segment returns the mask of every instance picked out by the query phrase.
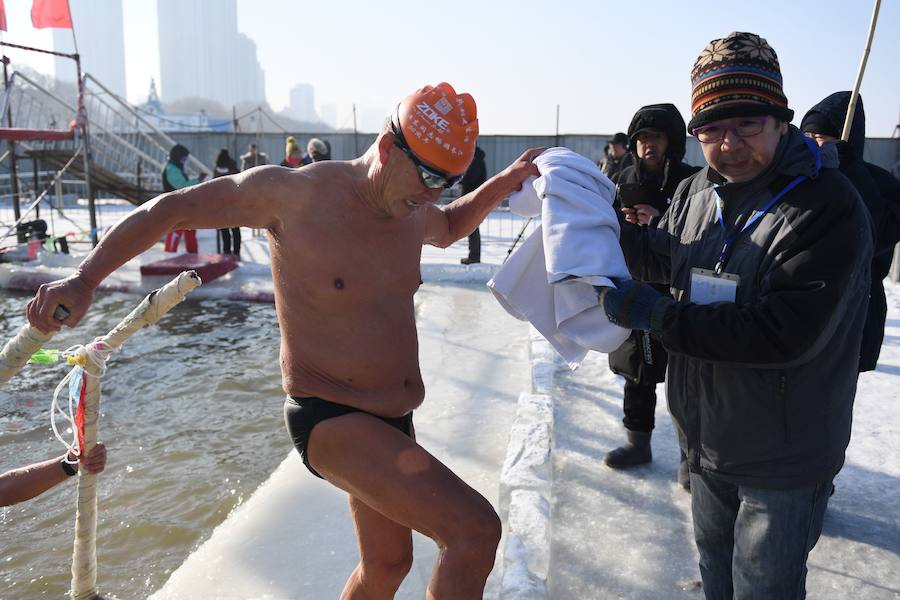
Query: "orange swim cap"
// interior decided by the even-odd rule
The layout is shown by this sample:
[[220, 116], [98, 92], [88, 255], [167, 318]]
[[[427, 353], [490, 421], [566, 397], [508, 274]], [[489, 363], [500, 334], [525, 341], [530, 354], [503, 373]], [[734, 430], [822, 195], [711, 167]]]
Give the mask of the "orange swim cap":
[[449, 175], [465, 174], [474, 156], [478, 132], [477, 111], [474, 99], [468, 94], [457, 94], [450, 84], [443, 82], [434, 87], [427, 85], [404, 99], [397, 108], [397, 115], [404, 138], [413, 153], [423, 162]]

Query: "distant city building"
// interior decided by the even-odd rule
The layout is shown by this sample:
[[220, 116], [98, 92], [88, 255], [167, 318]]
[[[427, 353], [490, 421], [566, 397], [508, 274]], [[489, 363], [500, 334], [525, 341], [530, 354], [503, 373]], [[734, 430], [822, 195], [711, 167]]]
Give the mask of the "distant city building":
[[161, 94], [166, 103], [188, 97], [200, 97], [212, 99], [229, 108], [240, 103], [265, 101], [265, 75], [257, 59], [255, 42], [238, 32], [236, 0], [158, 0], [158, 12]]
[[314, 108], [314, 88], [311, 84], [305, 83], [300, 83], [291, 89], [289, 96], [289, 113], [291, 117], [300, 121], [311, 122], [317, 122], [320, 120]]
[[[78, 45], [83, 71], [89, 73], [118, 96], [126, 97], [126, 80], [123, 14], [122, 0], [90, 0], [89, 2], [79, 1], [69, 3]], [[66, 29], [52, 29], [53, 50], [66, 53], [74, 53], [72, 30]], [[56, 79], [67, 81], [76, 81], [75, 63], [69, 59], [57, 57], [53, 60]]]
[[337, 118], [337, 106], [334, 104], [325, 104], [320, 106], [320, 120], [327, 125], [335, 129], [338, 127]]
[[[217, 119], [209, 118], [205, 111], [201, 110], [194, 114], [174, 113], [164, 113], [156, 88], [155, 81], [152, 79], [147, 101], [138, 107], [139, 112], [144, 120], [155, 128], [165, 131], [206, 131], [229, 132], [233, 129], [230, 119]], [[140, 127], [146, 131], [149, 127]]]

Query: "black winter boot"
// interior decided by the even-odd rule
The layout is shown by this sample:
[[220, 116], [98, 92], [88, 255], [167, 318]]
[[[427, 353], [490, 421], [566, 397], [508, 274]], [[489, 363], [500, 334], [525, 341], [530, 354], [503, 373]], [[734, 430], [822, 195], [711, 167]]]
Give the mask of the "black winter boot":
[[645, 432], [633, 431], [627, 430], [627, 436], [628, 442], [624, 445], [609, 452], [604, 458], [604, 463], [608, 466], [615, 469], [625, 469], [634, 466], [648, 463], [652, 461], [652, 455], [650, 443], [652, 432]]

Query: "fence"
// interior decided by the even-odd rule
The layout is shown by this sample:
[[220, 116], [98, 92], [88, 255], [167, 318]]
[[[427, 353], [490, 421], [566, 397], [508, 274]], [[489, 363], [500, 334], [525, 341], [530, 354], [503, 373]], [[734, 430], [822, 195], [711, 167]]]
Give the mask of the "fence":
[[[480, 135], [477, 143], [485, 152], [488, 175], [496, 174], [514, 160], [527, 148], [559, 145], [567, 147], [597, 162], [601, 158], [603, 149], [611, 135], [579, 135], [542, 136]], [[266, 133], [170, 132], [172, 139], [187, 146], [194, 156], [207, 165], [211, 165], [220, 149], [226, 148], [236, 157], [245, 151], [250, 143], [256, 143], [261, 150], [267, 154], [270, 163], [279, 164], [283, 158], [285, 137], [289, 134]], [[339, 160], [348, 160], [361, 155], [375, 140], [377, 134], [369, 133], [314, 133], [292, 134], [304, 147], [309, 138], [316, 137], [328, 140], [332, 148], [332, 158]], [[900, 176], [900, 138], [866, 138], [864, 159]], [[705, 165], [699, 144], [694, 138], [688, 137], [685, 161], [694, 165]]]

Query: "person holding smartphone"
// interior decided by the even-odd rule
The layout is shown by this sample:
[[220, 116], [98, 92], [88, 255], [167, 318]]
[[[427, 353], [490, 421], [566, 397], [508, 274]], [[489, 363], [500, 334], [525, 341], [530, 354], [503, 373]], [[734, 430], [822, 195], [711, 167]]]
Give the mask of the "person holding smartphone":
[[[612, 178], [617, 184], [616, 204], [626, 221], [643, 226], [655, 226], [662, 214], [666, 212], [678, 184], [700, 169], [682, 162], [686, 148], [686, 122], [673, 104], [655, 104], [641, 107], [634, 116], [628, 129], [633, 162]], [[627, 438], [626, 443], [606, 454], [604, 461], [610, 468], [625, 469], [650, 462], [652, 457], [650, 440], [655, 423], [656, 384], [665, 380], [667, 355], [660, 342], [647, 332], [635, 330], [619, 349], [609, 354], [610, 369], [625, 378], [624, 395], [624, 422]], [[682, 486], [689, 490], [688, 472], [682, 456], [678, 479]], [[668, 291], [664, 285], [657, 289], [664, 294]]]

